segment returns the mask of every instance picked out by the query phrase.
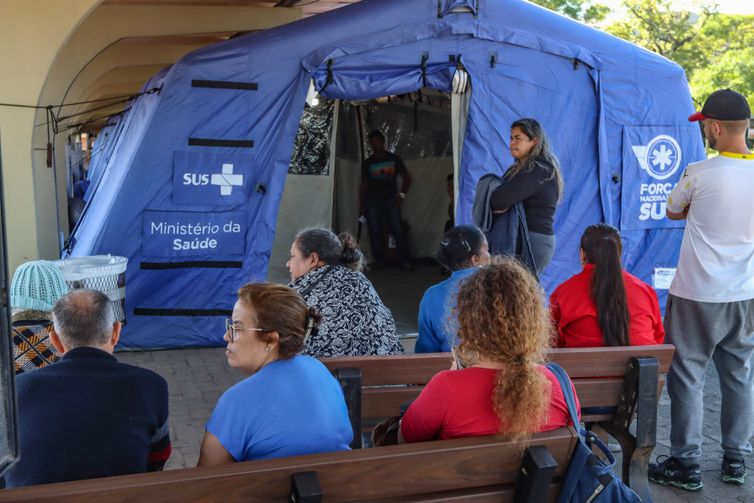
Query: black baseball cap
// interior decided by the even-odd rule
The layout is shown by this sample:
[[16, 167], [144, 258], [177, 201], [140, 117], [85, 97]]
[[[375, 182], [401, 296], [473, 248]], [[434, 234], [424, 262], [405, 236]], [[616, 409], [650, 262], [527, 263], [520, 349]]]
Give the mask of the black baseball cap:
[[721, 89], [710, 94], [705, 103], [701, 111], [693, 114], [687, 119], [691, 122], [707, 119], [712, 119], [724, 121], [733, 121], [749, 119], [751, 115], [750, 109], [746, 99], [744, 96], [730, 89]]

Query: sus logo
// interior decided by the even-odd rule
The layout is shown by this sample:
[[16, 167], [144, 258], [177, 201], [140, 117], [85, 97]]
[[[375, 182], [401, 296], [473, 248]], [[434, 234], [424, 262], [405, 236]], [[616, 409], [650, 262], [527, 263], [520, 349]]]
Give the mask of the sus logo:
[[233, 164], [222, 164], [222, 173], [209, 175], [210, 174], [183, 173], [183, 186], [203, 186], [212, 185], [220, 187], [221, 196], [228, 196], [232, 195], [234, 186], [243, 186], [243, 174], [234, 174], [233, 169]]

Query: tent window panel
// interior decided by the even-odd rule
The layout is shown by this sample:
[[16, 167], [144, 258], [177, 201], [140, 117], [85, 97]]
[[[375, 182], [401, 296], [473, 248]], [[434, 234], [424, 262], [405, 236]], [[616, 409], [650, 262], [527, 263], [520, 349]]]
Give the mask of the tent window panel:
[[299, 125], [289, 166], [288, 173], [296, 175], [314, 175], [325, 176], [329, 175], [330, 142], [335, 106], [335, 100], [320, 98], [319, 104], [313, 107], [306, 105]]
[[358, 106], [341, 100], [339, 113], [340, 117], [339, 121], [342, 126], [337, 128], [337, 158], [354, 162], [361, 163], [362, 159], [362, 150], [360, 149], [359, 128], [355, 125], [359, 123], [358, 112]]
[[367, 130], [365, 134], [374, 129], [379, 129], [385, 134], [387, 142], [386, 149], [406, 159], [420, 159], [450, 157], [452, 153], [452, 141], [450, 128], [448, 127], [450, 100], [437, 96], [421, 96], [413, 98], [407, 98], [384, 105], [367, 105]]

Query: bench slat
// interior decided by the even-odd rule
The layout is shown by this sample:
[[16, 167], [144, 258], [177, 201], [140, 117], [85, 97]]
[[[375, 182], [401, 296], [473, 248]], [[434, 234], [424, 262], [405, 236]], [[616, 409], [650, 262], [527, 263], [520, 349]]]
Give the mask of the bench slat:
[[328, 358], [320, 359], [331, 372], [338, 368], [359, 368], [362, 373], [362, 385], [369, 386], [407, 384], [425, 384], [438, 372], [449, 369], [452, 361], [451, 353], [429, 353], [425, 354], [418, 354], [375, 356]]
[[[332, 372], [337, 368], [353, 367], [362, 370], [362, 386], [373, 386], [407, 384], [425, 384], [437, 373], [450, 367], [451, 359], [450, 353], [430, 353], [424, 354], [330, 358], [320, 359]], [[600, 376], [616, 377], [625, 375], [625, 370], [630, 358], [642, 356], [657, 358], [661, 375], [667, 373], [674, 353], [674, 346], [670, 345], [647, 346], [588, 348], [562, 348], [548, 350], [548, 359], [561, 365], [572, 378]]]
[[[326, 501], [333, 503], [342, 502], [380, 500], [391, 501], [422, 501], [421, 496], [434, 497], [448, 491], [488, 492], [491, 487], [513, 485], [517, 477], [523, 450], [521, 443], [499, 440], [491, 436], [432, 442], [241, 463], [230, 465], [107, 478], [0, 491], [0, 501], [78, 503], [106, 501], [110, 503], [133, 502], [153, 502], [175, 503], [187, 501], [259, 502], [287, 500], [293, 472], [316, 471]], [[576, 443], [576, 434], [570, 427], [535, 435], [528, 443], [532, 445], [546, 445], [558, 464], [556, 476], [562, 478]], [[436, 498], [424, 501], [444, 501]]]
[[[424, 386], [409, 386], [405, 387], [392, 387], [362, 388], [362, 419], [365, 424], [373, 425], [379, 419], [399, 415], [401, 405], [415, 399], [422, 390]], [[623, 379], [613, 378], [596, 379], [572, 379], [582, 408], [607, 407], [616, 405], [623, 388]], [[599, 415], [591, 416], [585, 415], [584, 420], [590, 421], [603, 420], [612, 416]], [[661, 375], [659, 382], [659, 391], [661, 391], [665, 381]]]
[[667, 374], [676, 348], [672, 345], [657, 345], [655, 346], [613, 347], [597, 348], [559, 348], [548, 352], [549, 359], [563, 367], [572, 379], [583, 377], [604, 376], [624, 376], [629, 360], [636, 357], [650, 357], [658, 360], [660, 374]]
[[[482, 490], [467, 491], [467, 490], [445, 492], [406, 498], [399, 498], [402, 503], [456, 503], [460, 502], [467, 503], [514, 503], [515, 486], [507, 485], [506, 486], [494, 487]], [[545, 503], [555, 503], [560, 493], [561, 484], [558, 482], [550, 485]], [[363, 503], [392, 503], [396, 501], [395, 497], [390, 499], [385, 499], [369, 500]]]

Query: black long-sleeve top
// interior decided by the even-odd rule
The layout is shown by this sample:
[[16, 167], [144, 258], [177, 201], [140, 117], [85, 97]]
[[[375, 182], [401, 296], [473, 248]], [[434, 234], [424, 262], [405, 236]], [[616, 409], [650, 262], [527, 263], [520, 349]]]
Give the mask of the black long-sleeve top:
[[506, 210], [518, 202], [523, 202], [529, 231], [547, 235], [554, 235], [553, 218], [559, 197], [557, 178], [553, 174], [554, 166], [544, 158], [539, 157], [531, 164], [531, 168], [523, 170], [506, 180], [504, 184], [491, 194], [491, 204], [493, 211], [499, 211]]

